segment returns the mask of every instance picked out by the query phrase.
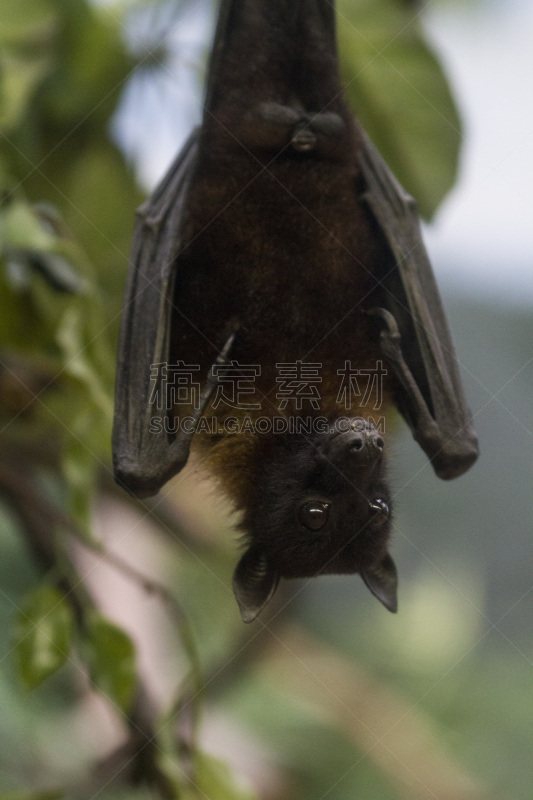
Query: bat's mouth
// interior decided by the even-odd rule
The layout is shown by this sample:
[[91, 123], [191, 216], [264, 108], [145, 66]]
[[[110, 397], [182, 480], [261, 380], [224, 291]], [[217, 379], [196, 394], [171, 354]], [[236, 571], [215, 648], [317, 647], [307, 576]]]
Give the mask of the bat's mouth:
[[317, 141], [316, 137], [312, 130], [305, 125], [297, 127], [291, 140], [291, 147], [298, 152], [311, 152], [315, 149]]
[[338, 548], [338, 552], [317, 570], [317, 575], [338, 574], [352, 574], [361, 573], [373, 567], [383, 556], [387, 551], [388, 533], [379, 535], [366, 529], [358, 535], [351, 538]]

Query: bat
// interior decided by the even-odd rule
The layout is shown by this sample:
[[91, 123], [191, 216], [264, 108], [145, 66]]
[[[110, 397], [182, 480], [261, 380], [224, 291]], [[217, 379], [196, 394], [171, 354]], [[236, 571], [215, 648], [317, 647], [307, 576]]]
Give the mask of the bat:
[[387, 477], [388, 425], [398, 409], [440, 478], [461, 476], [478, 457], [478, 445], [463, 393], [450, 332], [420, 231], [415, 203], [399, 184], [344, 100], [337, 59], [334, 9], [330, 0], [222, 0], [209, 67], [203, 118], [151, 197], [137, 212], [122, 320], [117, 369], [113, 451], [115, 480], [139, 497], [152, 495], [185, 466], [192, 448], [240, 512], [245, 549], [234, 572], [233, 588], [244, 622], [253, 620], [273, 595], [280, 579], [332, 573], [359, 573], [372, 593], [392, 612], [397, 609], [397, 573], [389, 551], [392, 503]]

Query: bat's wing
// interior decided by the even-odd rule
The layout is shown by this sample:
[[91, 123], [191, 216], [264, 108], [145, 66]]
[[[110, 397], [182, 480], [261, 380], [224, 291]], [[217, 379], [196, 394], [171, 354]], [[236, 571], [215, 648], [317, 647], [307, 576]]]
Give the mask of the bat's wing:
[[178, 438], [172, 441], [162, 431], [151, 432], [151, 420], [156, 406], [152, 401], [159, 388], [152, 378], [152, 366], [170, 362], [169, 343], [177, 256], [182, 246], [182, 231], [189, 188], [195, 165], [198, 133], [194, 131], [152, 196], [138, 209], [133, 239], [122, 317], [117, 367], [113, 437], [113, 461], [116, 480], [131, 492], [142, 496], [156, 493], [163, 483], [183, 467], [187, 459], [188, 449]]
[[415, 202], [400, 185], [379, 153], [362, 130], [362, 141], [360, 162], [366, 187], [365, 200], [388, 241], [395, 263], [393, 269], [381, 279], [379, 308], [372, 309], [371, 313], [381, 318], [384, 325], [381, 335], [382, 350], [395, 374], [399, 388], [395, 399], [415, 438], [430, 459], [437, 474], [442, 478], [453, 478], [465, 472], [478, 457], [477, 439], [471, 424], [471, 415], [464, 398], [454, 348], [436, 283], [422, 239]]

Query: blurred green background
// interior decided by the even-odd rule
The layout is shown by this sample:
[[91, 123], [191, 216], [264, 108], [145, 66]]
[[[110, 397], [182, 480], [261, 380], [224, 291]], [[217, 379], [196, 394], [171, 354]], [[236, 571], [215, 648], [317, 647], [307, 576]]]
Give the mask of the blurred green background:
[[[532, 130], [530, 112], [511, 102], [528, 70], [519, 63], [524, 31], [533, 20], [524, 3], [434, 2], [425, 5], [405, 0], [338, 0], [338, 23], [344, 76], [354, 107], [427, 219], [430, 248], [443, 293], [482, 450], [478, 464], [457, 482], [441, 483], [400, 423], [390, 467], [397, 509], [392, 550], [400, 572], [400, 611], [394, 618], [379, 607], [356, 576], [287, 583], [266, 613], [252, 626], [242, 626], [230, 587], [238, 547], [230, 511], [192, 465], [151, 502], [135, 503], [112, 486], [109, 445], [116, 338], [135, 208], [160, 176], [200, 114], [203, 73], [214, 15], [212, 3], [190, 0], [91, 2], [87, 0], [4, 0], [0, 5], [0, 602], [0, 800], [207, 798], [418, 800], [531, 800], [533, 609], [531, 532], [533, 343], [531, 249], [527, 249], [527, 149]], [[449, 71], [459, 98], [466, 134], [462, 152], [460, 117], [444, 74]], [[497, 63], [498, 82], [475, 65]]]

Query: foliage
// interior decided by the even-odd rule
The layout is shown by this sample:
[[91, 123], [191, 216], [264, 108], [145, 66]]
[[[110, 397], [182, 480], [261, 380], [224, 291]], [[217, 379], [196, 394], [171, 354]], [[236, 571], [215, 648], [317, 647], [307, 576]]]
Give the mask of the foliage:
[[15, 634], [20, 677], [24, 685], [30, 689], [34, 688], [59, 669], [67, 659], [74, 627], [72, 611], [65, 597], [53, 586], [45, 584], [39, 587], [28, 596], [21, 610]]
[[338, 0], [339, 40], [343, 66], [343, 75], [348, 94], [363, 124], [401, 182], [417, 201], [419, 210], [424, 217], [431, 218], [445, 195], [455, 183], [461, 139], [461, 123], [442, 68], [427, 42], [420, 21], [420, 10], [415, 5], [391, 0]]

